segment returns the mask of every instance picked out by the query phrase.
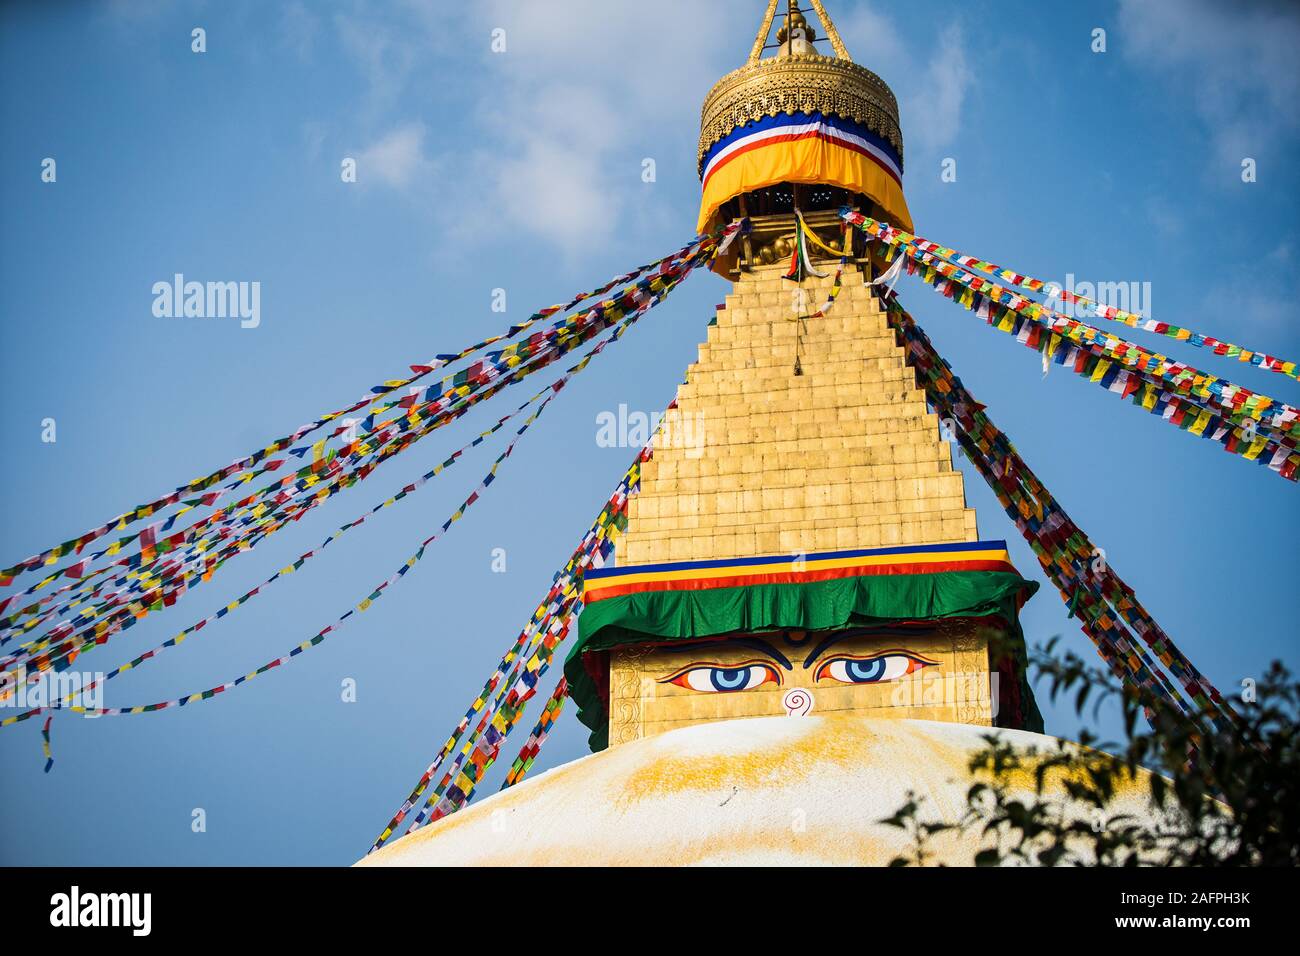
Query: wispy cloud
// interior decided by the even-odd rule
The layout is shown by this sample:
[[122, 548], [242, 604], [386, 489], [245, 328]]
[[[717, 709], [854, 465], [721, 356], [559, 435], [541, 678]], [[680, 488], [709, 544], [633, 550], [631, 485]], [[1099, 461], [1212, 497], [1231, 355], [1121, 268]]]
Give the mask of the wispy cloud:
[[1253, 276], [1239, 275], [1223, 277], [1213, 282], [1207, 290], [1204, 299], [1204, 314], [1217, 317], [1211, 321], [1225, 337], [1246, 339], [1251, 336], [1256, 337], [1241, 342], [1244, 346], [1267, 349], [1270, 341], [1267, 336], [1289, 329], [1294, 321], [1294, 308], [1287, 288], [1271, 274]]
[[334, 30], [344, 53], [359, 71], [365, 84], [367, 110], [377, 114], [391, 108], [406, 89], [420, 66], [432, 64], [451, 40], [449, 22], [439, 22], [438, 12], [432, 4], [387, 4], [358, 0], [346, 10], [335, 12], [333, 19]]
[[[666, 165], [675, 158], [657, 154], [658, 143], [647, 138], [648, 119], [660, 131], [667, 121], [688, 145], [698, 120], [698, 104], [711, 83], [725, 70], [739, 66], [747, 53], [747, 38], [731, 28], [749, 12], [756, 26], [759, 12], [740, 0], [701, 4], [687, 0], [665, 0], [653, 5], [608, 3], [601, 0], [569, 0], [561, 17], [549, 5], [490, 0], [481, 7], [480, 23], [505, 30], [507, 52], [487, 57], [488, 82], [479, 103], [498, 151], [477, 159], [495, 188], [475, 198], [489, 208], [472, 219], [487, 220], [508, 210], [517, 227], [574, 255], [586, 244], [604, 242], [643, 192], [640, 161], [647, 155]], [[677, 142], [673, 147], [687, 164], [692, 151]], [[646, 51], [671, 51], [671, 63]]]
[[360, 152], [357, 158], [358, 184], [378, 183], [397, 189], [404, 190], [414, 185], [425, 187], [433, 183], [435, 166], [433, 162], [426, 154], [424, 147], [426, 130], [422, 123], [412, 122], [394, 129]]
[[[964, 30], [959, 22], [948, 23], [936, 36], [934, 46], [927, 50], [909, 48], [893, 27], [895, 15], [884, 15], [866, 4], [854, 8], [836, 21], [853, 58], [868, 66], [889, 82], [899, 100], [905, 147], [926, 152], [942, 149], [955, 141], [960, 131], [963, 108], [976, 76], [966, 59]], [[903, 77], [915, 78], [904, 84], [900, 82]]]
[[[444, 182], [474, 183], [476, 188], [439, 192], [438, 214], [456, 220], [463, 238], [491, 241], [497, 232], [489, 225], [507, 218], [515, 229], [574, 258], [593, 245], [609, 241], [624, 219], [660, 214], [640, 176], [643, 158], [655, 159], [659, 177], [692, 174], [699, 105], [714, 80], [744, 63], [763, 6], [750, 0], [663, 0], [655, 5], [567, 0], [561, 17], [552, 5], [504, 0], [484, 0], [448, 29], [448, 21], [405, 3], [381, 10], [368, 0], [355, 0], [333, 16], [338, 42], [365, 84], [354, 122], [374, 142], [359, 156], [361, 181], [379, 176], [386, 185], [430, 196], [439, 184], [423, 178], [435, 166]], [[908, 141], [914, 149], [942, 149], [955, 139], [974, 79], [958, 23], [947, 24], [927, 50], [907, 49], [887, 18], [864, 6], [842, 14], [837, 21], [855, 59], [888, 76], [915, 76], [901, 99]], [[394, 114], [398, 103], [409, 104], [426, 65], [435, 63], [445, 75], [449, 61], [461, 71], [453, 95], [467, 117], [453, 148], [439, 149], [409, 117]], [[497, 27], [505, 31], [506, 52], [492, 53], [489, 39]]]
[[967, 64], [962, 26], [955, 23], [946, 26], [940, 34], [938, 45], [932, 56], [924, 74], [917, 100], [906, 99], [911, 93], [905, 94], [905, 101], [916, 108], [908, 110], [908, 132], [924, 149], [937, 149], [948, 145], [957, 137], [964, 103], [974, 75]]
[[[657, 5], [611, 4], [597, 0], [568, 0], [559, 16], [554, 6], [492, 0], [463, 10], [453, 23], [429, 6], [406, 3], [381, 6], [369, 0], [355, 0], [334, 15], [334, 32], [345, 57], [362, 79], [349, 134], [332, 137], [372, 142], [360, 156], [359, 180], [379, 179], [416, 197], [438, 194], [437, 214], [456, 221], [464, 238], [490, 240], [498, 234], [490, 225], [508, 217], [515, 229], [573, 255], [610, 237], [624, 214], [646, 199], [640, 163], [647, 155], [666, 165], [680, 152], [683, 167], [689, 165], [699, 99], [718, 74], [743, 62], [747, 39], [726, 28], [753, 11], [745, 0], [723, 0], [703, 6], [688, 0], [665, 0]], [[463, 122], [451, 139], [442, 128], [431, 153], [410, 112], [399, 116], [398, 107], [439, 100], [441, 108], [452, 102]], [[647, 117], [655, 130], [674, 122], [672, 157], [657, 155], [655, 146], [668, 140], [647, 135]], [[505, 30], [506, 52], [490, 51], [492, 30]], [[645, 53], [646, 48], [672, 51], [672, 63]], [[432, 166], [443, 176], [441, 184], [422, 178]], [[475, 188], [446, 190], [447, 182], [473, 183]], [[429, 90], [413, 97], [426, 80]]]
[[1258, 157], [1281, 137], [1300, 131], [1300, 71], [1295, 68], [1296, 51], [1300, 49], [1300, 6], [1292, 0], [1238, 0], [1230, 5], [1212, 0], [1187, 0], [1153, 3], [1148, 0], [1119, 0], [1119, 29], [1111, 36], [1129, 59], [1167, 81], [1190, 87], [1214, 148], [1214, 163], [1237, 169], [1243, 157]]

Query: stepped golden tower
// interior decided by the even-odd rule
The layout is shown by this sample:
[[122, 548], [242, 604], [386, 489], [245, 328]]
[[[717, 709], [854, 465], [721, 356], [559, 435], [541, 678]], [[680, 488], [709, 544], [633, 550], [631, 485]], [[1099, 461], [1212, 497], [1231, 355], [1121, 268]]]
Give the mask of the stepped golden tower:
[[[873, 281], [883, 264], [843, 227], [838, 211], [846, 205], [881, 219], [911, 224], [902, 189], [902, 141], [895, 96], [878, 76], [853, 62], [819, 0], [813, 5], [835, 55], [817, 53], [817, 30], [793, 1], [776, 24], [776, 3], [770, 2], [748, 63], [719, 80], [703, 102], [699, 148], [702, 229], [743, 219], [749, 230], [714, 267], [734, 282], [664, 420], [617, 550], [617, 569], [589, 575], [580, 642], [565, 670], [597, 749], [701, 722], [811, 710], [876, 717], [912, 717], [982, 725], [1037, 726], [1037, 713], [1019, 672], [1018, 605], [1035, 589], [1012, 569], [1003, 542], [980, 542], [974, 511], [966, 506], [962, 476], [884, 315]], [[761, 56], [775, 24], [774, 56]]]
[[[840, 208], [912, 228], [902, 188], [902, 139], [895, 97], [881, 78], [853, 61], [822, 4], [769, 1], [747, 64], [719, 80], [703, 103], [699, 156], [702, 231], [743, 221], [743, 233], [713, 265], [732, 285], [659, 428], [612, 565], [586, 574], [578, 638], [563, 666], [570, 698], [590, 734], [592, 755], [542, 773], [406, 837], [366, 858], [367, 865], [484, 864], [885, 864], [905, 850], [906, 834], [883, 824], [913, 792], [926, 794], [949, 822], [961, 816], [972, 779], [969, 755], [985, 747], [984, 734], [1051, 747], [1025, 677], [1019, 609], [1037, 588], [1011, 565], [1005, 542], [982, 540], [951, 451], [888, 323], [880, 299], [892, 276], [862, 236], [843, 229]], [[969, 864], [981, 837], [954, 831], [935, 838], [938, 861]]]

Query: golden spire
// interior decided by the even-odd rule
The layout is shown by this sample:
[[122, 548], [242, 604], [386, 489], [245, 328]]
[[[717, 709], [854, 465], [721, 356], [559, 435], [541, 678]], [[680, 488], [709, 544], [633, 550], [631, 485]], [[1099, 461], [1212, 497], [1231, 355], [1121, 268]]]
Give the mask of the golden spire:
[[[785, 0], [777, 23], [780, 0], [769, 0], [746, 64], [721, 78], [707, 94], [702, 109], [697, 161], [703, 188], [697, 230], [714, 229], [723, 206], [740, 195], [782, 183], [830, 186], [861, 194], [887, 212], [889, 221], [906, 227], [911, 220], [901, 190], [903, 146], [896, 98], [885, 82], [871, 70], [853, 62], [821, 0], [810, 0], [812, 9], [806, 14], [798, 0]], [[783, 124], [800, 126], [797, 141], [776, 136], [769, 131]], [[813, 13], [833, 51], [819, 52], [813, 44], [821, 41], [809, 21]], [[859, 146], [852, 157], [842, 152], [846, 142]], [[753, 151], [763, 147], [762, 162]], [[770, 42], [776, 26], [777, 43]]]
[[[787, 0], [784, 20], [806, 31], [807, 53], [762, 57], [772, 32], [779, 0], [769, 0], [746, 65], [719, 79], [704, 101], [697, 159], [702, 166], [705, 154], [712, 145], [738, 127], [761, 118], [794, 111], [831, 113], [861, 122], [889, 142], [902, 158], [902, 141], [895, 95], [877, 74], [853, 62], [821, 0], [810, 0], [835, 56], [821, 56], [811, 47], [815, 34], [796, 0]], [[781, 44], [789, 37], [783, 22]], [[904, 217], [894, 215], [901, 224]]]
[[[777, 43], [786, 47], [776, 55], [784, 56], [814, 53], [813, 44], [816, 38], [816, 31], [808, 22], [797, 0], [787, 0], [787, 9], [777, 33]], [[811, 0], [812, 6], [830, 42], [836, 58], [853, 62], [821, 0]], [[748, 60], [748, 64], [755, 64], [760, 60], [776, 16], [778, 0], [770, 0], [766, 10]], [[794, 40], [786, 44], [792, 34]]]

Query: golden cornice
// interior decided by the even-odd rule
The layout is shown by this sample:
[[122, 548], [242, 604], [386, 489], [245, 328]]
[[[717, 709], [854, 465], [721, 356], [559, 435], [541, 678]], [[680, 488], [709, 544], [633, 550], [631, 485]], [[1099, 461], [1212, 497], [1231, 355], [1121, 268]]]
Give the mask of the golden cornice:
[[760, 119], [785, 113], [818, 111], [860, 122], [891, 143], [898, 151], [901, 161], [903, 148], [896, 97], [881, 78], [869, 69], [841, 58], [807, 54], [769, 58], [743, 66], [725, 76], [712, 88], [704, 101], [697, 161], [701, 163], [706, 152], [717, 141], [737, 128]]

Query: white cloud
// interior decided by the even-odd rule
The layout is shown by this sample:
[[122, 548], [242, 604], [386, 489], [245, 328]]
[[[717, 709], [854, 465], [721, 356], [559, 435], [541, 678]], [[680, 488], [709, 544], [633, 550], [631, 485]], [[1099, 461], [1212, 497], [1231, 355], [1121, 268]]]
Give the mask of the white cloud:
[[1189, 88], [1215, 147], [1215, 163], [1239, 170], [1240, 159], [1267, 151], [1279, 136], [1292, 135], [1300, 128], [1300, 71], [1295, 68], [1296, 53], [1300, 48], [1300, 7], [1291, 0], [1239, 0], [1231, 4], [1210, 0], [1165, 0], [1156, 4], [1146, 0], [1119, 0], [1119, 30], [1111, 33], [1128, 58], [1158, 74], [1162, 80]]
[[[863, 5], [851, 9], [835, 21], [853, 59], [879, 74], [893, 89], [899, 101], [905, 149], [926, 152], [938, 151], [954, 142], [960, 130], [962, 111], [975, 79], [966, 57], [964, 32], [960, 23], [950, 22], [937, 35], [934, 47], [927, 51], [908, 48], [893, 27], [895, 15], [882, 15], [870, 6]], [[926, 65], [919, 72], [915, 66], [921, 63]]]
[[562, 144], [533, 139], [521, 154], [505, 158], [494, 166], [492, 183], [496, 191], [496, 206], [510, 210], [512, 227], [549, 240], [570, 255], [575, 255], [592, 242], [607, 237], [612, 222], [609, 193], [599, 185], [607, 178], [597, 159]]
[[894, 26], [895, 18], [879, 14], [871, 6], [859, 5], [837, 18], [835, 22], [851, 56], [857, 61], [878, 72], [887, 65], [895, 66], [906, 62], [908, 53]]
[[434, 57], [445, 40], [444, 31], [435, 28], [429, 21], [429, 9], [421, 8], [411, 11], [402, 7], [362, 2], [353, 5], [350, 11], [335, 13], [334, 24], [342, 49], [359, 69], [366, 84], [368, 105], [373, 112], [381, 113], [390, 107], [407, 86], [417, 65]]
[[973, 77], [965, 58], [963, 33], [959, 24], [948, 24], [941, 33], [938, 46], [927, 68], [916, 100], [908, 100], [914, 107], [924, 103], [926, 108], [909, 110], [907, 130], [909, 136], [915, 138], [923, 148], [936, 149], [947, 145], [955, 139], [959, 129], [962, 108]]
[[[699, 106], [709, 86], [723, 73], [742, 64], [748, 51], [751, 18], [755, 29], [761, 11], [740, 0], [701, 4], [687, 0], [665, 0], [653, 5], [568, 0], [560, 17], [552, 5], [490, 0], [480, 8], [486, 74], [491, 85], [481, 93], [479, 104], [498, 150], [476, 157], [476, 169], [496, 187], [470, 199], [486, 208], [466, 213], [464, 220], [483, 222], [508, 214], [517, 227], [573, 256], [590, 244], [607, 241], [644, 192], [640, 162], [648, 154], [663, 169], [678, 157], [661, 153], [661, 147], [680, 153], [683, 166], [692, 161]], [[507, 51], [501, 54], [487, 54], [489, 30], [505, 29]], [[672, 139], [650, 140], [645, 131], [672, 129]]]
[[[474, 183], [474, 188], [441, 192], [436, 212], [456, 222], [462, 234], [489, 240], [499, 234], [493, 224], [507, 218], [520, 230], [571, 255], [610, 238], [623, 215], [646, 198], [639, 162], [649, 154], [662, 169], [678, 160], [689, 169], [700, 100], [720, 73], [740, 65], [748, 51], [750, 26], [760, 14], [748, 0], [718, 0], [703, 6], [691, 0], [666, 0], [654, 5], [567, 0], [560, 14], [554, 5], [496, 0], [461, 8], [451, 21], [434, 6], [406, 0], [382, 7], [371, 0], [354, 0], [333, 16], [338, 41], [364, 82], [351, 122], [365, 135], [393, 126], [396, 103], [409, 103], [423, 81], [432, 84], [429, 104], [453, 102], [465, 112], [455, 145], [426, 158], [422, 140], [408, 124], [386, 135], [360, 155], [359, 177], [418, 192], [423, 171], [435, 165], [445, 182]], [[495, 55], [489, 48], [493, 29], [506, 30], [507, 52]], [[423, 193], [432, 195], [438, 184], [427, 182]], [[448, 68], [458, 71], [453, 82], [446, 81]]]
[[[613, 237], [624, 219], [659, 215], [653, 204], [654, 190], [641, 181], [641, 161], [654, 158], [660, 179], [691, 174], [702, 98], [718, 77], [744, 64], [764, 5], [753, 0], [663, 0], [655, 4], [611, 3], [606, 0], [566, 0], [561, 16], [553, 4], [489, 0], [465, 9], [449, 31], [446, 18], [406, 4], [380, 11], [370, 0], [355, 0], [334, 18], [339, 40], [365, 81], [364, 97], [353, 121], [369, 132], [393, 125], [392, 106], [432, 72], [443, 76], [448, 61], [459, 64], [453, 99], [465, 109], [466, 129], [457, 131], [457, 146], [425, 157], [422, 138], [390, 132], [362, 155], [361, 181], [376, 175], [365, 167], [377, 160], [388, 170], [383, 181], [415, 191], [422, 170], [434, 164], [445, 181], [474, 183], [476, 188], [444, 192], [437, 211], [458, 223], [462, 236], [490, 241], [498, 234], [492, 224], [507, 219], [521, 232], [572, 257]], [[860, 6], [836, 19], [854, 58], [889, 77], [916, 76], [903, 97], [905, 137], [917, 149], [938, 149], [955, 138], [972, 81], [959, 24], [941, 29], [926, 58], [905, 47], [886, 18]], [[490, 52], [492, 30], [505, 30], [506, 53]], [[478, 148], [465, 146], [477, 134]]]
[[376, 182], [398, 189], [406, 189], [413, 186], [424, 188], [432, 184], [434, 164], [423, 150], [426, 130], [422, 123], [412, 122], [393, 130], [359, 153], [357, 157], [357, 179], [360, 184]]
[[1244, 347], [1270, 351], [1269, 335], [1287, 330], [1294, 324], [1294, 309], [1288, 289], [1273, 275], [1243, 275], [1234, 273], [1215, 280], [1205, 292], [1202, 315], [1215, 317], [1213, 321], [1219, 335], [1236, 342]]

